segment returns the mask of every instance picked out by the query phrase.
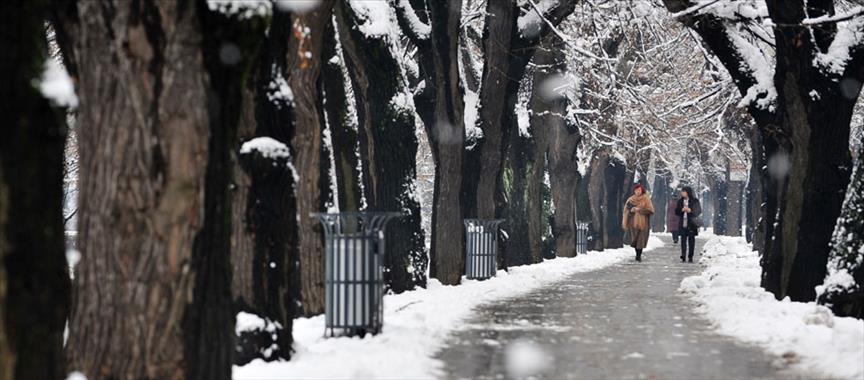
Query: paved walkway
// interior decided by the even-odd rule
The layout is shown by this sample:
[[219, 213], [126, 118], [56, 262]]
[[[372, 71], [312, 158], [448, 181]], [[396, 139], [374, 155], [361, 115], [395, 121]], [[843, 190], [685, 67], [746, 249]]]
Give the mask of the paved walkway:
[[[577, 274], [546, 289], [483, 306], [465, 328], [454, 333], [447, 347], [438, 354], [445, 363], [447, 379], [507, 379], [532, 374], [531, 378], [548, 379], [724, 379], [788, 379], [797, 377], [776, 368], [780, 361], [764, 354], [757, 348], [742, 345], [712, 332], [704, 319], [693, 312], [693, 303], [677, 291], [682, 278], [699, 273], [701, 265], [680, 263], [678, 249], [668, 237], [663, 237], [665, 247], [645, 253], [642, 264], [632, 260], [598, 271]], [[704, 241], [697, 240], [697, 253]]]

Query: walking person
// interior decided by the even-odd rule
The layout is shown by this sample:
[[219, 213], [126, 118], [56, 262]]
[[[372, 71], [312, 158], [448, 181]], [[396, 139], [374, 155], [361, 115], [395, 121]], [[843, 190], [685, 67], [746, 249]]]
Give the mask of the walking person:
[[622, 220], [622, 228], [629, 233], [630, 241], [630, 245], [635, 249], [636, 255], [636, 261], [642, 262], [642, 253], [647, 244], [650, 231], [650, 225], [649, 220], [650, 216], [654, 214], [654, 208], [650, 198], [646, 193], [644, 187], [640, 184], [635, 184], [633, 191], [633, 195], [628, 198], [625, 204]]
[[695, 236], [697, 236], [702, 223], [701, 218], [702, 209], [699, 200], [693, 196], [693, 191], [691, 187], [686, 186], [681, 189], [680, 193], [681, 197], [676, 204], [675, 214], [680, 217], [678, 233], [681, 239], [681, 261], [685, 262], [685, 256], [692, 264], [695, 248]]
[[668, 233], [669, 231], [672, 235], [673, 241], [674, 244], [678, 244], [679, 236], [679, 230], [680, 218], [675, 212], [677, 204], [679, 198], [677, 194], [672, 194], [667, 204], [666, 215], [666, 228]]

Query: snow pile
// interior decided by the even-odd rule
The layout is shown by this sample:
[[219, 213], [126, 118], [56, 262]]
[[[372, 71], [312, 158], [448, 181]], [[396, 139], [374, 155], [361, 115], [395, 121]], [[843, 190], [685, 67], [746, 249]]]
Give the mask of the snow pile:
[[348, 3], [356, 15], [363, 21], [358, 27], [363, 34], [369, 37], [378, 37], [398, 35], [398, 26], [395, 11], [387, 1], [361, 1], [353, 0]]
[[45, 61], [41, 79], [38, 83], [38, 87], [41, 93], [55, 105], [73, 108], [76, 108], [78, 104], [78, 99], [75, 92], [73, 83], [65, 68], [52, 58]]
[[[363, 338], [324, 338], [324, 316], [296, 319], [294, 325], [295, 353], [291, 361], [267, 363], [259, 359], [240, 367], [234, 366], [233, 376], [236, 379], [308, 378], [433, 378], [439, 375], [442, 363], [432, 357], [443, 345], [447, 336], [470, 316], [471, 310], [481, 304], [526, 293], [572, 274], [600, 269], [633, 257], [632, 249], [626, 248], [568, 258], [557, 258], [538, 264], [511, 268], [509, 272], [499, 271], [497, 277], [484, 281], [463, 280], [460, 286], [444, 286], [434, 279], [429, 281], [428, 288], [384, 297], [384, 330], [380, 335]], [[653, 236], [649, 242], [648, 250], [661, 246], [661, 241]], [[519, 373], [536, 369], [516, 365], [512, 370]]]
[[688, 294], [701, 304], [697, 310], [707, 316], [720, 333], [761, 347], [771, 354], [784, 358], [796, 368], [803, 371], [820, 373], [832, 378], [857, 379], [864, 378], [864, 322], [853, 318], [835, 317], [830, 310], [813, 302], [807, 303], [792, 302], [787, 299], [780, 301], [759, 286], [761, 273], [758, 253], [752, 251], [743, 238], [714, 236], [705, 245], [700, 262], [708, 266], [701, 275], [686, 278], [682, 281], [681, 291]]
[[264, 157], [273, 159], [280, 158], [290, 158], [290, 153], [289, 148], [285, 144], [270, 137], [258, 137], [247, 141], [241, 145], [240, 154], [249, 154], [255, 151], [259, 152]]
[[247, 19], [255, 17], [268, 17], [272, 12], [272, 3], [268, 0], [207, 0], [208, 9], [212, 11], [221, 13], [230, 16], [236, 16], [241, 19]]
[[236, 315], [235, 332], [238, 336], [244, 332], [261, 331], [274, 332], [282, 326], [277, 322], [271, 322], [255, 314], [244, 312], [240, 312]]
[[289, 12], [293, 13], [302, 14], [310, 12], [316, 9], [320, 4], [320, 0], [275, 0], [275, 4], [277, 8], [284, 12]]

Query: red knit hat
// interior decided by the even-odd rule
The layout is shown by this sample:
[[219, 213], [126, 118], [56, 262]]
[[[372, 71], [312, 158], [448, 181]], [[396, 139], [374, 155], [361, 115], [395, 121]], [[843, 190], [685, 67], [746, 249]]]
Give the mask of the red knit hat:
[[638, 183], [634, 185], [633, 190], [640, 189], [642, 190], [642, 193], [645, 193], [645, 189], [642, 184]]

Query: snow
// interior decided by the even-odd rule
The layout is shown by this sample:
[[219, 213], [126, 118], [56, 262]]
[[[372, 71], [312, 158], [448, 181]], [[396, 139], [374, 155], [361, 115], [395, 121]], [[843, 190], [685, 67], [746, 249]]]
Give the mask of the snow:
[[301, 14], [309, 12], [313, 10], [320, 4], [320, 0], [275, 0], [275, 4], [277, 8], [284, 12], [300, 13]]
[[408, 0], [399, 0], [398, 6], [403, 9], [407, 20], [412, 30], [419, 38], [424, 39], [428, 38], [431, 32], [431, 26], [422, 22], [416, 14], [413, 9]]
[[348, 2], [355, 13], [362, 22], [358, 27], [360, 31], [369, 37], [398, 36], [399, 34], [398, 24], [396, 19], [395, 10], [391, 7], [387, 1], [364, 1], [352, 0]]
[[293, 103], [293, 92], [278, 67], [274, 65], [271, 69], [273, 73], [273, 78], [268, 85], [267, 98], [276, 105], [280, 105], [284, 103], [289, 104]]
[[791, 302], [788, 298], [778, 302], [773, 295], [760, 287], [761, 272], [758, 253], [753, 251], [743, 238], [714, 236], [706, 242], [700, 262], [707, 267], [700, 275], [688, 277], [682, 281], [680, 289], [699, 303], [697, 310], [708, 318], [720, 333], [760, 347], [770, 354], [787, 359], [793, 368], [822, 377], [849, 379], [860, 379], [864, 377], [864, 320], [834, 316], [829, 309], [814, 302], [805, 303]]
[[522, 36], [530, 39], [538, 35], [544, 21], [542, 16], [540, 14], [545, 14], [558, 5], [559, 0], [550, 0], [540, 1], [528, 0], [524, 2], [534, 2], [533, 6], [524, 14], [518, 17], [517, 22], [518, 30]]
[[264, 330], [267, 326], [267, 322], [262, 318], [257, 315], [250, 313], [244, 312], [240, 312], [236, 315], [235, 332], [239, 337], [242, 332], [260, 330]]
[[243, 143], [240, 150], [240, 154], [248, 154], [256, 151], [260, 153], [265, 157], [273, 159], [278, 158], [290, 158], [290, 152], [287, 145], [270, 137], [257, 137]]
[[[442, 363], [433, 357], [443, 346], [449, 334], [471, 316], [472, 309], [485, 303], [523, 294], [576, 273], [600, 269], [632, 258], [632, 249], [626, 248], [591, 253], [573, 258], [558, 258], [531, 265], [511, 268], [509, 272], [499, 271], [497, 277], [484, 281], [463, 280], [460, 286], [445, 286], [433, 279], [429, 280], [428, 288], [405, 292], [397, 295], [387, 295], [384, 299], [384, 328], [381, 334], [364, 338], [352, 337], [324, 338], [324, 317], [300, 318], [294, 321], [295, 355], [287, 362], [267, 362], [256, 360], [246, 365], [234, 367], [233, 375], [235, 379], [268, 379], [289, 376], [296, 378], [433, 378], [440, 375]], [[663, 245], [660, 239], [651, 237], [647, 251]], [[517, 365], [514, 370], [531, 369]], [[522, 352], [527, 350], [516, 347]]]
[[38, 81], [38, 87], [43, 96], [49, 99], [54, 105], [75, 108], [78, 104], [78, 99], [75, 94], [74, 85], [68, 73], [64, 67], [54, 59], [46, 59], [40, 81]]
[[743, 64], [742, 70], [746, 70], [748, 74], [752, 76], [756, 83], [748, 89], [745, 95], [740, 101], [739, 106], [746, 106], [754, 101], [759, 108], [772, 110], [777, 97], [777, 92], [773, 82], [774, 70], [770, 57], [757, 46], [750, 42], [742, 36], [742, 31], [738, 29], [738, 25], [726, 25], [726, 31], [730, 40], [734, 46], [736, 51], [741, 57]]
[[847, 64], [851, 58], [851, 51], [864, 40], [864, 21], [856, 18], [851, 21], [838, 23], [836, 36], [829, 47], [826, 53], [817, 53], [814, 59], [814, 66], [819, 67], [831, 74], [842, 75], [844, 72]]
[[270, 0], [207, 0], [208, 9], [217, 12], [230, 16], [236, 16], [242, 19], [247, 19], [255, 17], [268, 17], [272, 12], [272, 4]]
[[272, 333], [281, 328], [281, 325], [277, 322], [270, 321], [255, 314], [244, 312], [240, 312], [236, 315], [235, 332], [238, 337], [242, 332], [261, 331], [266, 331]]
[[74, 272], [76, 265], [80, 262], [81, 256], [80, 250], [72, 249], [67, 249], [66, 254], [67, 264], [69, 268], [70, 279], [74, 279]]
[[464, 122], [466, 133], [466, 149], [471, 150], [483, 136], [483, 130], [477, 126], [479, 99], [478, 94], [466, 88], [464, 92]]
[[87, 377], [82, 373], [78, 371], [71, 371], [66, 378], [66, 380], [87, 380]]

